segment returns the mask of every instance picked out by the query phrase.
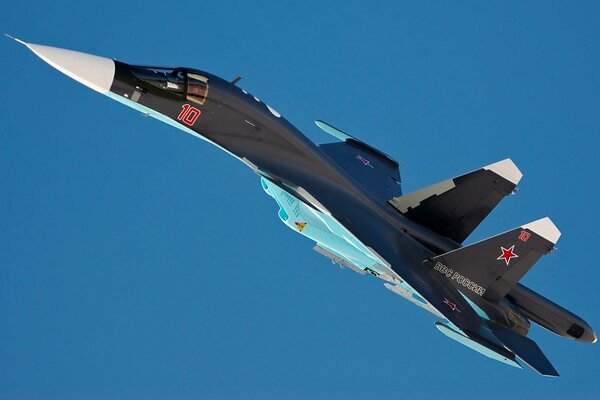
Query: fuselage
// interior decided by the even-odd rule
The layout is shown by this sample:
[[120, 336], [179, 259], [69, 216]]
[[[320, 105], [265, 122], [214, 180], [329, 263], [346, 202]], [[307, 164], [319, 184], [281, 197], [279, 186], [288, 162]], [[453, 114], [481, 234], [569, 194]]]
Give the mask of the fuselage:
[[[399, 186], [391, 190], [396, 193], [388, 197], [376, 192], [380, 187], [350, 173], [331, 154], [309, 140], [277, 111], [236, 85], [207, 72], [189, 68], [169, 68], [136, 66], [92, 55], [47, 46], [33, 45], [18, 40], [55, 68], [92, 89], [126, 105], [213, 144], [241, 161], [262, 177], [263, 187], [280, 205], [280, 218], [285, 214], [285, 203], [293, 208], [287, 210], [289, 219], [281, 221], [317, 243], [319, 252], [335, 260], [344, 260], [393, 284], [387, 287], [437, 315], [459, 325], [464, 329], [480, 329], [479, 318], [488, 319], [525, 334], [530, 325], [519, 307], [538, 323], [564, 336], [569, 336], [569, 320], [587, 328], [585, 322], [544, 298], [518, 284], [505, 300], [492, 303], [467, 291], [466, 295], [423, 262], [433, 257], [460, 248], [460, 244], [408, 218], [387, 200], [400, 194]], [[351, 159], [372, 168], [361, 154], [350, 154]], [[581, 339], [587, 341], [596, 340], [591, 329], [585, 329], [588, 334]], [[552, 322], [538, 316], [549, 313], [554, 316]], [[302, 212], [299, 220], [293, 220], [294, 212]], [[398, 182], [397, 172], [392, 181]], [[390, 188], [388, 179], [385, 192]]]
[[[193, 69], [141, 67], [115, 62], [115, 77], [110, 89], [110, 96], [143, 112], [161, 114], [160, 119], [211, 142], [243, 162], [251, 168], [271, 185], [279, 187], [308, 207], [340, 224], [341, 228], [353, 236], [379, 260], [379, 265], [388, 272], [384, 277], [400, 282], [420, 299], [425, 299], [427, 309], [439, 316], [460, 311], [454, 318], [464, 319], [466, 325], [475, 312], [463, 295], [422, 265], [423, 261], [437, 254], [457, 248], [458, 244], [410, 221], [390, 205], [368, 192], [348, 173], [275, 110], [238, 86], [207, 72]], [[193, 88], [191, 77], [195, 77], [195, 82], [201, 82], [202, 89]], [[503, 311], [493, 316], [506, 324]], [[190, 95], [191, 91], [201, 92], [201, 98]], [[372, 271], [379, 275], [383, 271]]]
[[[445, 335], [489, 357], [516, 367], [515, 353], [543, 375], [558, 376], [557, 372], [533, 342], [525, 338], [530, 328], [529, 319], [558, 334], [578, 341], [596, 342], [595, 332], [582, 319], [518, 283], [520, 278], [544, 252], [551, 251], [561, 233], [547, 217], [492, 238], [464, 247], [460, 245], [502, 197], [514, 190], [522, 174], [509, 158], [473, 172], [403, 196], [400, 189], [398, 163], [386, 154], [321, 121], [316, 121], [319, 127], [343, 142], [320, 145], [314, 144], [274, 109], [231, 82], [197, 69], [136, 66], [105, 58], [58, 48], [30, 44], [14, 39], [28, 47], [48, 64], [92, 89], [141, 112], [213, 144], [242, 162], [260, 176], [262, 188], [279, 204], [279, 217], [288, 227], [315, 242], [315, 250], [342, 266], [363, 274], [368, 273], [386, 281], [387, 288], [444, 320], [435, 326]], [[510, 259], [520, 257], [500, 239], [514, 242], [516, 235], [525, 244], [518, 248], [524, 263], [509, 267]], [[472, 279], [472, 274], [488, 284], [485, 288]], [[472, 207], [475, 200], [475, 210], [471, 215], [462, 203]], [[506, 270], [493, 263], [499, 260], [506, 263]], [[501, 248], [501, 256], [496, 258], [496, 245]], [[447, 259], [456, 269], [447, 268]]]

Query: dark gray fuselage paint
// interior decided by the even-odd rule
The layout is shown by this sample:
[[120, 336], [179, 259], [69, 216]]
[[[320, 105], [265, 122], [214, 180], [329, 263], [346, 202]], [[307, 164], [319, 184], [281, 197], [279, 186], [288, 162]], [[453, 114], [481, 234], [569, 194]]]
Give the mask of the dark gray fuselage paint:
[[[206, 102], [201, 105], [191, 103], [186, 97], [160, 89], [136, 77], [128, 64], [116, 61], [116, 69], [111, 91], [120, 96], [134, 96], [138, 103], [157, 111], [177, 122], [184, 104], [191, 104], [201, 110], [201, 115], [192, 126], [185, 126], [239, 158], [247, 160], [257, 173], [292, 191], [301, 187], [315, 198], [342, 224], [366, 245], [372, 248], [389, 263], [394, 271], [450, 320], [466, 331], [478, 332], [481, 326], [480, 318], [452, 284], [423, 263], [427, 258], [459, 248], [460, 244], [438, 234], [406, 218], [392, 206], [368, 191], [324, 152], [284, 118], [276, 115], [265, 104], [235, 85], [207, 72], [187, 68], [181, 70], [206, 76], [210, 83]], [[502, 309], [482, 299], [473, 299], [495, 322], [510, 326]], [[455, 313], [444, 305], [444, 299], [457, 305], [461, 312]]]

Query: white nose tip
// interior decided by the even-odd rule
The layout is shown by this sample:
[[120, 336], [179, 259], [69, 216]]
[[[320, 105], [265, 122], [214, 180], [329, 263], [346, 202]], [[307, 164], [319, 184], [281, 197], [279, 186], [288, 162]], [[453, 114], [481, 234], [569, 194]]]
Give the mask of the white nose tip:
[[75, 80], [101, 93], [105, 93], [109, 91], [113, 81], [115, 72], [115, 64], [113, 60], [106, 58], [79, 52], [58, 48], [40, 45], [26, 43], [16, 39], [27, 47], [43, 60], [58, 70]]

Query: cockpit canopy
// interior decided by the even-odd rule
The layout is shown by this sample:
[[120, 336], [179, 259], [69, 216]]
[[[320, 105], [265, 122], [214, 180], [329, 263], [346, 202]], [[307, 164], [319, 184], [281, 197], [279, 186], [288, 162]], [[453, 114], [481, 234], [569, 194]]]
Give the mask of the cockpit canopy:
[[209, 85], [209, 81], [207, 77], [197, 73], [188, 72], [180, 68], [175, 69], [151, 67], [131, 66], [131, 72], [138, 78], [154, 86], [179, 96], [184, 97], [193, 102], [203, 105], [208, 97]]
[[193, 73], [187, 73], [187, 99], [203, 105], [207, 98], [208, 94], [208, 78], [199, 74]]

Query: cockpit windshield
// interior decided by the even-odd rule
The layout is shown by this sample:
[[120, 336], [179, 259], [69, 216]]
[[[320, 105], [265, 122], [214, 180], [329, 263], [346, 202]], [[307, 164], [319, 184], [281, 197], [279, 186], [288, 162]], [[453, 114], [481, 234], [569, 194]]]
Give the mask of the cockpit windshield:
[[154, 86], [159, 88], [181, 96], [186, 95], [187, 99], [203, 106], [208, 96], [209, 86], [209, 79], [206, 77], [197, 73], [185, 71], [181, 69], [176, 69], [149, 67], [131, 66], [131, 72], [138, 78]]
[[149, 67], [142, 67], [132, 66], [131, 70], [134, 75], [140, 79], [149, 83], [157, 87], [179, 95], [183, 95], [184, 89], [184, 84], [185, 80], [183, 71], [176, 69], [159, 68]]

